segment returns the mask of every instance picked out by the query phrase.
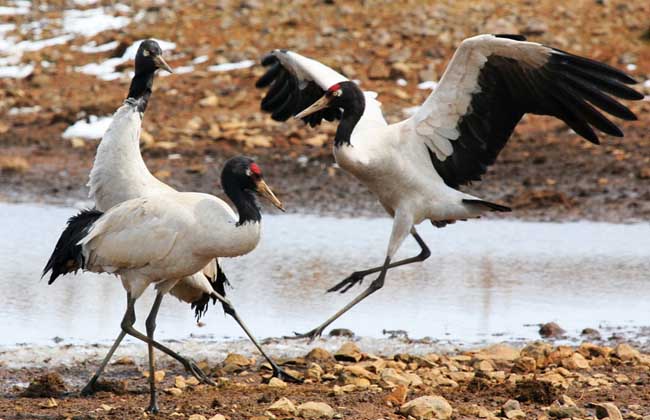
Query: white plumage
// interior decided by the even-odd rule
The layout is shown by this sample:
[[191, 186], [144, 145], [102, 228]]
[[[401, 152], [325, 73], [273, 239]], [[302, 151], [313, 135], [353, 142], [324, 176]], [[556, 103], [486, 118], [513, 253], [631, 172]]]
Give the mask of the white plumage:
[[207, 194], [171, 192], [128, 200], [112, 208], [94, 223], [86, 236], [79, 242], [86, 262], [85, 269], [96, 272], [107, 272], [119, 275], [126, 289], [134, 299], [138, 298], [149, 284], [160, 283], [165, 287], [159, 287], [159, 293], [163, 294], [172, 289], [179, 280], [203, 267], [214, 257], [234, 257], [246, 254], [257, 246], [260, 235], [260, 224], [256, 222], [237, 226], [237, 219], [231, 208], [219, 198]]
[[[387, 124], [381, 111], [381, 105], [370, 92], [363, 92], [339, 73], [318, 62], [290, 51], [274, 50], [261, 61], [268, 71], [257, 81], [257, 88], [270, 87], [260, 106], [276, 120], [283, 121], [292, 116], [315, 126], [326, 120], [340, 119], [334, 142], [334, 155], [339, 166], [359, 179], [377, 196], [381, 204], [394, 219], [384, 265], [354, 273], [329, 290], [344, 292], [371, 273], [380, 272], [379, 277], [353, 301], [314, 330], [298, 336], [314, 338], [320, 335], [325, 327], [357, 303], [383, 286], [386, 271], [390, 268], [426, 259], [431, 253], [415, 230], [415, 225], [429, 219], [438, 228], [455, 221], [478, 217], [489, 211], [510, 211], [506, 207], [476, 198], [459, 190], [460, 186], [479, 179], [494, 161], [520, 119], [526, 112], [554, 116], [563, 120], [580, 135], [595, 143], [599, 140], [592, 128], [620, 137], [623, 133], [601, 113], [598, 108], [623, 119], [635, 119], [634, 114], [605, 93], [624, 99], [639, 100], [643, 95], [624, 85], [636, 82], [622, 72], [607, 65], [532, 42], [516, 35], [480, 35], [464, 40], [455, 53], [436, 88], [412, 117], [395, 124]], [[410, 232], [423, 250], [418, 256], [391, 264], [392, 257]]]

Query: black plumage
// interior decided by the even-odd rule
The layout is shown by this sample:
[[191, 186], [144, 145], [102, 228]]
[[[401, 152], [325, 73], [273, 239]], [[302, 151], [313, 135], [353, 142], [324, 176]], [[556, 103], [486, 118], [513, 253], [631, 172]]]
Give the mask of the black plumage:
[[[217, 261], [217, 272], [215, 277], [211, 278], [206, 276], [212, 287], [215, 292], [224, 297], [226, 296], [226, 286], [231, 286], [225, 274]], [[204, 292], [203, 295], [197, 300], [191, 303], [191, 308], [194, 309], [197, 322], [206, 314], [209, 307], [210, 300], [212, 300], [213, 304], [216, 303], [216, 297], [210, 295]], [[226, 304], [222, 302], [225, 313], [227, 310]]]
[[[448, 186], [455, 188], [481, 178], [489, 165], [493, 164], [516, 126], [525, 113], [554, 116], [562, 120], [578, 134], [593, 143], [598, 144], [599, 140], [594, 129], [613, 136], [622, 137], [624, 133], [599, 110], [625, 120], [635, 120], [636, 116], [628, 109], [610, 96], [631, 100], [640, 100], [644, 96], [625, 85], [637, 83], [630, 76], [608, 65], [553, 48], [546, 64], [536, 68], [513, 59], [495, 55], [490, 56], [479, 74], [477, 91], [473, 94], [468, 111], [459, 121], [457, 128], [460, 134], [459, 138], [451, 142], [453, 149], [453, 154], [443, 161], [430, 152], [431, 158], [435, 168]], [[499, 37], [523, 41], [521, 36], [503, 35]]]
[[95, 209], [85, 209], [69, 219], [65, 228], [57, 242], [53, 252], [48, 261], [42, 273], [43, 278], [51, 269], [51, 275], [48, 284], [52, 284], [58, 276], [79, 270], [85, 268], [85, 262], [82, 253], [82, 247], [77, 243], [84, 238], [92, 226], [104, 213]]
[[[271, 117], [277, 121], [285, 121], [308, 107], [325, 94], [324, 90], [313, 81], [303, 81], [303, 87], [297, 76], [282, 65], [274, 53], [270, 53], [262, 59], [262, 65], [267, 67], [267, 72], [256, 81], [256, 88], [270, 87], [261, 103], [261, 109], [266, 112], [271, 113]], [[324, 120], [333, 121], [341, 118], [342, 112], [339, 108], [329, 107], [314, 113], [302, 119], [306, 123], [313, 127], [318, 125]]]

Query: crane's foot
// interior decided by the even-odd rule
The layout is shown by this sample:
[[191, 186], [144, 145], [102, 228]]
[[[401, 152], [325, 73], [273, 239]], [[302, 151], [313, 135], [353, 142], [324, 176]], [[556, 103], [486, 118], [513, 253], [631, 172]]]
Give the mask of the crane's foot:
[[93, 394], [97, 392], [96, 386], [97, 378], [98, 377], [93, 376], [93, 378], [84, 386], [80, 392], [81, 397], [82, 396], [88, 396]]
[[216, 383], [197, 366], [193, 361], [185, 359], [183, 363], [186, 370], [190, 373], [198, 380], [202, 383], [211, 385], [216, 386]]
[[272, 377], [276, 377], [286, 382], [299, 383], [303, 383], [303, 380], [295, 377], [296, 376], [291, 375], [278, 366], [277, 364], [273, 363], [272, 366], [273, 372]]
[[159, 408], [156, 401], [151, 401], [149, 405], [146, 410], [148, 412], [152, 414], [158, 414], [159, 412]]
[[321, 337], [324, 328], [320, 327], [319, 327], [302, 334], [294, 332], [294, 336], [285, 336], [282, 338], [289, 339], [300, 339], [307, 338], [309, 343], [313, 342], [315, 339]]
[[355, 285], [362, 284], [363, 280], [367, 273], [359, 272], [355, 272], [334, 286], [327, 290], [328, 293], [335, 292], [345, 293]]

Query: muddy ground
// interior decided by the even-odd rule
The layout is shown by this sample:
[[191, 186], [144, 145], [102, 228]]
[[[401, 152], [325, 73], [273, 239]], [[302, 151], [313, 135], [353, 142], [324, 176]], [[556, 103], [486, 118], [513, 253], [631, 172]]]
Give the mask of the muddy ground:
[[[185, 66], [198, 56], [208, 56], [207, 62], [195, 65], [193, 72], [156, 78], [154, 95], [144, 121], [143, 152], [148, 165], [158, 177], [180, 189], [219, 192], [218, 175], [223, 160], [241, 152], [256, 157], [289, 210], [341, 214], [382, 214], [383, 210], [361, 184], [332, 165], [331, 138], [335, 128], [331, 124], [312, 131], [298, 122], [276, 123], [258, 110], [261, 93], [252, 86], [263, 69], [259, 66], [217, 74], [206, 69], [211, 64], [259, 58], [272, 48], [286, 47], [317, 58], [359, 81], [365, 89], [377, 91], [389, 122], [405, 118], [404, 109], [421, 104], [430, 91], [416, 88], [420, 81], [438, 80], [457, 45], [466, 37], [482, 32], [525, 33], [530, 39], [595, 58], [628, 71], [641, 82], [650, 79], [649, 3], [642, 1], [585, 1], [560, 4], [553, 0], [534, 2], [503, 2], [473, 1], [340, 3], [331, 1], [307, 2], [183, 2], [160, 5], [145, 1], [129, 12], [115, 12], [129, 17], [142, 11], [139, 20], [120, 30], [106, 30], [90, 38], [78, 37], [67, 43], [25, 53], [24, 59], [52, 63], [45, 67], [37, 64], [32, 75], [24, 79], [0, 79], [0, 171], [0, 200], [67, 202], [86, 198], [85, 185], [97, 142], [60, 138], [65, 128], [88, 115], [110, 115], [118, 107], [128, 88], [129, 78], [107, 81], [74, 70], [79, 66], [119, 56], [133, 40], [150, 37], [176, 42], [177, 48], [167, 56], [173, 67]], [[629, 104], [641, 120], [622, 123], [625, 139], [603, 136], [600, 148], [581, 140], [560, 123], [548, 118], [526, 117], [484, 181], [467, 188], [484, 198], [505, 203], [517, 210], [510, 216], [550, 220], [588, 219], [618, 221], [645, 220], [650, 213], [649, 101]], [[64, 2], [54, 2], [48, 11], [6, 18], [17, 25], [61, 15]], [[116, 40], [119, 44], [113, 51], [84, 55], [78, 47], [92, 41], [101, 44]], [[18, 113], [9, 110], [39, 106], [38, 112]], [[398, 78], [408, 83], [404, 87], [397, 84]]]
[[[236, 419], [313, 418], [304, 404], [310, 402], [325, 403], [329, 408], [321, 406], [320, 417], [366, 420], [414, 418], [462, 419], [493, 418], [550, 419], [557, 418], [594, 419], [608, 417], [612, 419], [650, 419], [650, 356], [624, 343], [611, 347], [585, 343], [578, 347], [556, 346], [542, 342], [532, 343], [521, 349], [502, 344], [464, 353], [415, 355], [401, 354], [383, 357], [365, 353], [350, 341], [333, 354], [317, 347], [305, 356], [283, 361], [283, 368], [304, 380], [304, 384], [288, 384], [275, 379], [268, 383], [269, 371], [251, 359], [233, 353], [220, 363], [199, 362], [217, 383], [216, 387], [196, 383], [174, 364], [162, 362], [159, 366], [164, 374], [157, 386], [161, 391], [159, 403], [161, 411], [155, 419], [224, 419]], [[101, 391], [91, 397], [80, 397], [77, 392], [97, 364], [95, 360], [71, 366], [51, 366], [46, 368], [0, 369], [3, 396], [0, 400], [0, 419], [131, 419], [148, 417], [143, 410], [148, 404], [147, 381], [143, 374], [145, 367], [126, 357], [109, 366]], [[432, 417], [417, 397], [433, 396], [436, 416]], [[409, 411], [408, 405], [413, 399], [421, 411]]]

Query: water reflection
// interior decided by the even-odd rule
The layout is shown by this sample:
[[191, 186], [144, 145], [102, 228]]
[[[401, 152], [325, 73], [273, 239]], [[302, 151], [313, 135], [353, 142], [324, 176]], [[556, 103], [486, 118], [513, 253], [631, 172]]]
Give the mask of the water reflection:
[[[380, 337], [382, 329], [405, 329], [411, 337], [451, 338], [470, 342], [492, 337], [496, 342], [506, 337], [536, 337], [536, 329], [524, 325], [556, 320], [569, 332], [601, 325], [650, 325], [649, 315], [645, 303], [650, 296], [648, 285], [650, 238], [649, 224], [620, 225], [588, 222], [564, 224], [534, 223], [511, 221], [472, 221], [438, 229], [423, 227], [420, 232], [434, 254], [427, 262], [390, 271], [384, 288], [344, 316], [333, 326], [350, 328], [360, 335]], [[222, 262], [235, 289], [229, 291], [235, 306], [254, 332], [261, 337], [279, 336], [311, 328], [350, 300], [362, 288], [356, 288], [344, 295], [323, 292], [353, 271], [381, 264], [392, 224], [386, 219], [338, 219], [293, 215], [265, 216], [262, 244], [250, 255]], [[116, 335], [125, 305], [125, 295], [117, 278], [107, 275], [86, 274], [60, 278], [52, 287], [39, 280], [40, 272], [65, 222], [75, 210], [49, 206], [0, 204], [0, 288], [3, 298], [0, 307], [0, 345], [24, 342], [49, 344], [54, 336], [85, 342], [108, 341]], [[160, 312], [157, 335], [162, 338], [183, 338], [193, 334], [214, 334], [218, 337], [243, 335], [218, 307], [211, 308], [205, 320], [208, 326], [197, 328], [190, 307], [167, 297]], [[140, 329], [154, 295], [148, 292], [137, 307]], [[397, 257], [415, 256], [419, 250], [416, 244], [407, 241]]]

